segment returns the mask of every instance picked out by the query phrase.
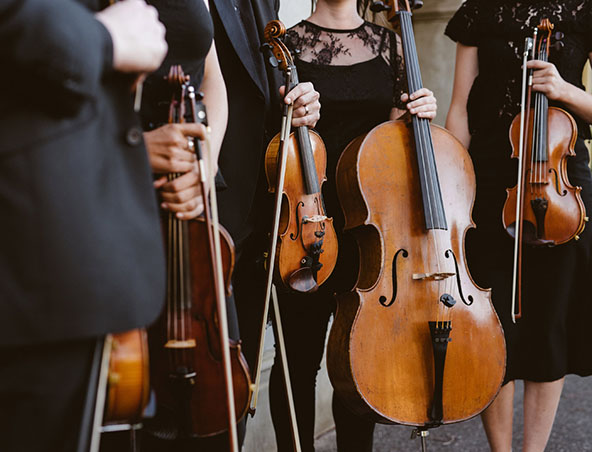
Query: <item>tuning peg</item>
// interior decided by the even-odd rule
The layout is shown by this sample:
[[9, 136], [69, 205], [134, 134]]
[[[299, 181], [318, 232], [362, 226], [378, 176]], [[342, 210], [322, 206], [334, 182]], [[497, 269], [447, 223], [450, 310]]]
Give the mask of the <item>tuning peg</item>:
[[386, 4], [382, 1], [378, 0], [380, 1], [375, 1], [371, 4], [370, 8], [372, 12], [377, 13], [385, 11], [389, 11], [393, 8], [391, 6]]
[[278, 67], [279, 63], [278, 59], [274, 56], [273, 52], [273, 48], [269, 43], [265, 43], [261, 45], [260, 50], [265, 56], [268, 60], [269, 64], [274, 68]]
[[412, 0], [410, 1], [411, 5], [411, 9], [419, 9], [424, 6], [422, 5], [424, 4], [423, 0]]
[[562, 40], [564, 37], [564, 33], [559, 31], [558, 31], [553, 34], [553, 38], [558, 41]]
[[560, 51], [564, 46], [564, 45], [563, 41], [556, 41], [552, 46], [556, 51]]

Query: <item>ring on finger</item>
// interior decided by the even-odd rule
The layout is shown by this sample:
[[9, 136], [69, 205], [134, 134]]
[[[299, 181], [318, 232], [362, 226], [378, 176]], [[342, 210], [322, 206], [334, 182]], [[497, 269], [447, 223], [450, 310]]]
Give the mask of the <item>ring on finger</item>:
[[192, 138], [188, 138], [188, 149], [191, 151], [193, 151], [194, 147], [194, 139]]

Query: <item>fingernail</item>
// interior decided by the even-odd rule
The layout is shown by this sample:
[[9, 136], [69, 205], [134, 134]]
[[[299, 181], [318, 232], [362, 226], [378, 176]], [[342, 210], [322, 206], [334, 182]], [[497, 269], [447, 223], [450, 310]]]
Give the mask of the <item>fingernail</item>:
[[167, 208], [167, 204], [165, 203], [161, 203], [160, 207], [163, 209], [166, 209]]
[[285, 99], [288, 104], [291, 104], [292, 102], [291, 98], [288, 97]]
[[182, 213], [178, 212], [177, 214], [176, 212], [176, 217], [179, 219], [183, 219], [184, 217], [184, 215]]

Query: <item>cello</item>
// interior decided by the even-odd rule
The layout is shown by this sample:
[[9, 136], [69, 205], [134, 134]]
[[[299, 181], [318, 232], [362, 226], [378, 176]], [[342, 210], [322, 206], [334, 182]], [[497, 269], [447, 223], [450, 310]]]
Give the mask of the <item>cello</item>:
[[512, 158], [518, 158], [518, 178], [516, 186], [507, 189], [507, 195], [502, 214], [503, 227], [514, 240], [514, 250], [512, 296], [512, 319], [514, 323], [522, 316], [521, 301], [522, 243], [532, 246], [553, 246], [565, 243], [573, 239], [578, 240], [588, 220], [580, 192], [582, 187], [573, 187], [567, 178], [567, 158], [575, 156], [574, 146], [577, 138], [577, 126], [573, 117], [563, 109], [549, 106], [546, 94], [538, 92], [532, 94], [532, 70], [528, 71], [526, 64], [528, 57], [548, 62], [553, 24], [547, 19], [543, 19], [531, 38], [526, 38], [523, 59], [521, 112], [513, 119], [509, 132], [512, 149]]
[[[178, 434], [184, 437], [206, 437], [229, 431], [230, 451], [238, 452], [236, 422], [245, 415], [251, 397], [251, 387], [248, 367], [241, 351], [240, 343], [228, 339], [225, 294], [229, 292], [229, 283], [234, 261], [234, 248], [230, 236], [218, 223], [214, 188], [210, 189], [211, 204], [206, 197], [209, 172], [206, 168], [199, 140], [191, 139], [188, 145], [195, 150], [200, 170], [200, 180], [204, 209], [203, 218], [181, 222], [172, 211], [167, 213], [164, 225], [167, 260], [167, 286], [165, 310], [160, 320], [150, 331], [152, 380], [160, 410], [172, 417], [180, 430]], [[173, 93], [169, 111], [169, 123], [200, 122], [207, 124], [205, 110], [198, 100], [194, 88], [180, 66], [172, 66], [168, 77]], [[167, 179], [172, 180], [179, 174], [169, 174]]]
[[[351, 410], [381, 423], [395, 423], [413, 426], [425, 434], [429, 428], [470, 419], [487, 407], [501, 387], [505, 369], [505, 341], [501, 325], [491, 303], [490, 291], [478, 287], [472, 280], [465, 260], [464, 241], [466, 231], [473, 226], [471, 212], [475, 196], [475, 177], [472, 163], [467, 151], [455, 137], [443, 128], [430, 124], [429, 120], [413, 116], [410, 121], [387, 121], [352, 141], [345, 149], [338, 163], [336, 179], [338, 194], [346, 219], [345, 229], [354, 234], [360, 251], [360, 269], [354, 290], [338, 297], [337, 313], [330, 333], [327, 356], [329, 376], [337, 394]], [[374, 11], [387, 10], [390, 22], [399, 18], [409, 94], [423, 88], [411, 19], [413, 1], [400, 2], [391, 0], [373, 4]]]

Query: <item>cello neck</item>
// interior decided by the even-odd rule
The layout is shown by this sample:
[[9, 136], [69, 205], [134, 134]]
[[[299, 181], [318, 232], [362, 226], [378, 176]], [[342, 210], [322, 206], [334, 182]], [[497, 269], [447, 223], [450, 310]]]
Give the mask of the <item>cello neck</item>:
[[[303, 179], [307, 195], [319, 193], [320, 189], [313, 153], [308, 126], [300, 126], [295, 129], [302, 168]], [[286, 94], [299, 83], [297, 71], [295, 66], [292, 66], [290, 71], [287, 71], [286, 76]]]
[[[447, 224], [436, 164], [429, 120], [424, 118], [420, 118], [415, 115], [411, 118], [414, 133], [420, 182], [423, 204], [426, 229], [447, 229]], [[410, 95], [423, 87], [410, 11], [401, 11], [396, 12], [400, 19], [402, 40], [407, 79]]]

